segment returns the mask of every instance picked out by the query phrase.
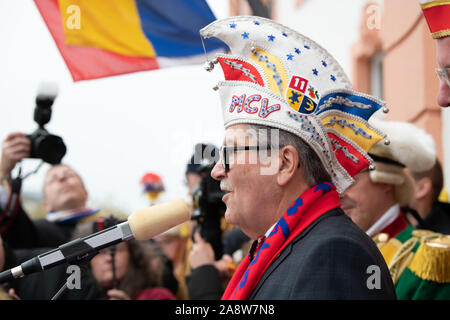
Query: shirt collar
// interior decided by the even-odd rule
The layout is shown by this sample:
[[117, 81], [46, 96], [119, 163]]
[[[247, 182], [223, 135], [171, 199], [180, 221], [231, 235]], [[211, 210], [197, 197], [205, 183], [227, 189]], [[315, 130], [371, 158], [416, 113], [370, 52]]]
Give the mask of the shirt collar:
[[372, 237], [376, 235], [382, 230], [389, 225], [397, 218], [400, 213], [400, 208], [399, 204], [395, 204], [388, 209], [366, 232], [368, 236]]

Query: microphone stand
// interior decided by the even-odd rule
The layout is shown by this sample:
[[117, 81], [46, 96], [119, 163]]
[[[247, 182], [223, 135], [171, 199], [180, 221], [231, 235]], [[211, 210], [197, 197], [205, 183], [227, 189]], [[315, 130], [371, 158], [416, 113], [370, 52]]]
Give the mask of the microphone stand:
[[[96, 250], [89, 253], [84, 257], [82, 259], [76, 260], [70, 261], [72, 260], [68, 260], [69, 265], [76, 265], [80, 267], [80, 277], [82, 276], [83, 272], [83, 271], [87, 271], [87, 267], [89, 263], [92, 259], [94, 257], [100, 252]], [[60, 299], [63, 294], [67, 292], [68, 288], [67, 285], [67, 281], [70, 276], [69, 274], [69, 276], [63, 285], [59, 290], [52, 298], [51, 300], [55, 300]]]

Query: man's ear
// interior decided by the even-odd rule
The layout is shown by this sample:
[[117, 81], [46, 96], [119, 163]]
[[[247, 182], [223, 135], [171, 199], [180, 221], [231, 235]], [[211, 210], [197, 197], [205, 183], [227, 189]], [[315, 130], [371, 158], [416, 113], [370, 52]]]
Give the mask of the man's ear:
[[279, 153], [279, 166], [277, 174], [277, 181], [280, 186], [283, 186], [289, 183], [294, 177], [297, 169], [298, 169], [299, 159], [297, 151], [293, 146], [289, 145], [284, 147], [280, 148]]
[[394, 190], [394, 185], [386, 183], [378, 183], [382, 185], [382, 188], [383, 190], [386, 194], [389, 193]]
[[415, 182], [415, 198], [418, 199], [422, 199], [430, 193], [432, 189], [432, 183], [430, 178], [426, 177], [423, 178]]

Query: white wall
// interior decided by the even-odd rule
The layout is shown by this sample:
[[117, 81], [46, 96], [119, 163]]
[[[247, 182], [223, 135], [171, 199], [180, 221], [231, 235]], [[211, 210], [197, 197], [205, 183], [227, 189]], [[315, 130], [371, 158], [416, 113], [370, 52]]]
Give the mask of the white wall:
[[278, 0], [278, 21], [283, 24], [294, 29], [315, 41], [326, 49], [341, 65], [351, 80], [351, 45], [358, 40], [359, 33], [359, 28], [361, 21], [362, 10], [367, 0], [304, 0], [302, 4], [297, 8], [295, 8], [295, 0]]

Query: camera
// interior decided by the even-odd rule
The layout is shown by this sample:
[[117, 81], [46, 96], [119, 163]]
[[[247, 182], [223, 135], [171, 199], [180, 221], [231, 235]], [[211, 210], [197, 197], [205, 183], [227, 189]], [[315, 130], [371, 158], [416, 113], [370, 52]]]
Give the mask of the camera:
[[[197, 221], [197, 228], [204, 239], [211, 244], [214, 250], [216, 260], [221, 258], [223, 251], [222, 237], [221, 220], [224, 214], [226, 207], [222, 200], [224, 192], [220, 190], [220, 182], [215, 180], [211, 176], [211, 172], [216, 162], [216, 158], [219, 154], [219, 150], [214, 145], [197, 144], [195, 148], [195, 153], [192, 157], [190, 165], [191, 171], [201, 176], [201, 181], [192, 194], [194, 206], [194, 211], [190, 219]], [[191, 165], [195, 163], [195, 160], [200, 160], [200, 164], [197, 163], [195, 167]]]
[[50, 164], [59, 164], [66, 153], [66, 147], [61, 137], [49, 133], [44, 127], [51, 120], [52, 106], [57, 94], [57, 89], [55, 85], [51, 84], [42, 84], [38, 92], [36, 99], [36, 106], [34, 110], [34, 121], [38, 124], [38, 128], [32, 133], [26, 136], [30, 139], [30, 153], [29, 158], [38, 158]]

